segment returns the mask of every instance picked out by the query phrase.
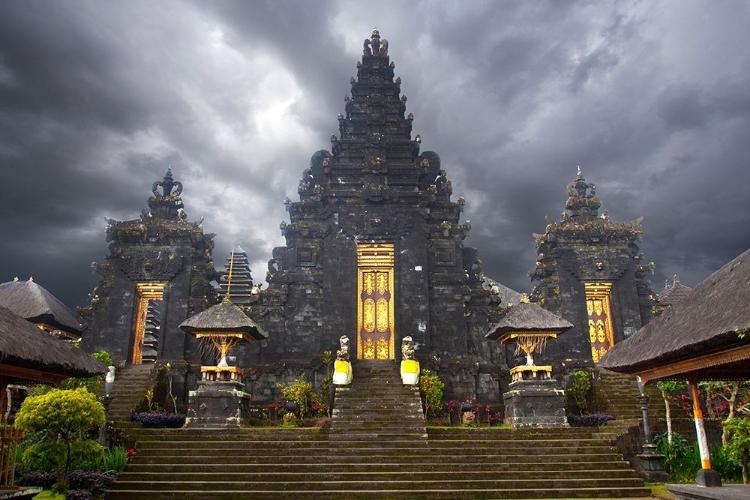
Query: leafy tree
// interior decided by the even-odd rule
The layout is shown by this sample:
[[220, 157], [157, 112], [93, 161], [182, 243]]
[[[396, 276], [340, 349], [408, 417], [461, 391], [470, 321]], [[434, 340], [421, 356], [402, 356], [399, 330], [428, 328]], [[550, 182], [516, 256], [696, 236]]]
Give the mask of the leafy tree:
[[442, 399], [445, 385], [438, 375], [433, 375], [428, 369], [422, 369], [420, 377], [420, 394], [425, 412], [427, 416], [433, 418], [438, 416], [442, 410]]
[[725, 431], [729, 434], [728, 442], [724, 445], [725, 449], [728, 453], [730, 460], [741, 465], [742, 471], [743, 483], [748, 484], [748, 463], [750, 460], [750, 418], [733, 418], [723, 423]]
[[673, 437], [671, 413], [670, 401], [673, 397], [681, 395], [685, 389], [685, 385], [684, 381], [661, 381], [656, 384], [663, 398], [665, 406], [665, 414], [667, 426], [667, 436], [668, 444], [672, 445], [673, 441]]
[[105, 418], [103, 406], [92, 393], [82, 387], [74, 390], [62, 390], [56, 389], [41, 395], [27, 398], [23, 403], [17, 414], [16, 421], [16, 427], [31, 433], [36, 433], [50, 441], [58, 441], [65, 446], [64, 457], [58, 475], [57, 490], [62, 491], [67, 491], [67, 472], [70, 467], [72, 459], [71, 447], [74, 442], [86, 438], [87, 434], [104, 424]]
[[[731, 382], [721, 381], [706, 381], [699, 384], [700, 389], [706, 394], [706, 403], [708, 414], [710, 418], [721, 419], [726, 423], [735, 418], [742, 403], [739, 398], [740, 390], [748, 387], [748, 383], [735, 381]], [[725, 426], [722, 436], [722, 444], [727, 445], [729, 436], [727, 428]]]
[[[60, 386], [63, 389], [75, 389], [81, 387], [85, 388], [91, 392], [96, 392], [104, 380], [105, 375], [99, 375], [94, 377], [84, 378], [70, 377], [70, 378], [63, 380]], [[92, 354], [92, 356], [107, 366], [113, 365], [113, 361], [110, 355], [104, 349]]]

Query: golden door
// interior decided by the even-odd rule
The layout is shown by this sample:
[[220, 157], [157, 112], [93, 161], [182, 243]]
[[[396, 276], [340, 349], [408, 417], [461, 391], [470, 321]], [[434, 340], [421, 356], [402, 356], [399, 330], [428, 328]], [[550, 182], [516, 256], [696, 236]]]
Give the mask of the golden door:
[[592, 359], [596, 364], [614, 344], [611, 315], [610, 301], [611, 283], [585, 283], [590, 339], [592, 354]]
[[394, 252], [392, 244], [370, 244], [358, 246], [358, 321], [357, 354], [358, 359], [395, 359], [394, 346], [394, 311], [393, 288], [394, 279], [393, 266], [393, 258]]

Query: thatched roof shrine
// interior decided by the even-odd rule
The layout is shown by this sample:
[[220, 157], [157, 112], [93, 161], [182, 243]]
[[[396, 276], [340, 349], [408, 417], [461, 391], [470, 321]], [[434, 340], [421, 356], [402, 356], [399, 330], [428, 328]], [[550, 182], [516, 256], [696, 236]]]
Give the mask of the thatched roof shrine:
[[750, 379], [750, 285], [750, 249], [724, 266], [693, 289], [683, 300], [669, 308], [630, 338], [614, 346], [598, 365], [617, 372], [637, 374], [646, 382], [660, 379], [696, 377], [703, 380], [712, 380]]
[[0, 284], [0, 306], [8, 308], [16, 314], [33, 323], [42, 325], [47, 329], [58, 330], [68, 337], [80, 338], [82, 328], [79, 320], [74, 313], [47, 290], [32, 280], [22, 281], [16, 279], [13, 281]]
[[0, 379], [4, 384], [16, 382], [26, 383], [32, 381], [56, 384], [67, 377], [89, 377], [106, 373], [107, 367], [84, 351], [51, 336], [45, 333], [35, 326], [5, 307], [0, 307]]
[[512, 333], [531, 332], [538, 332], [561, 333], [568, 330], [574, 326], [571, 323], [533, 303], [523, 303], [523, 302], [509, 308], [506, 314], [501, 320], [491, 327], [485, 338], [492, 340], [499, 340], [500, 338]]
[[267, 333], [244, 313], [241, 309], [230, 301], [222, 301], [222, 302], [203, 311], [185, 320], [180, 326], [182, 330], [193, 334], [204, 333], [244, 333], [249, 337], [245, 340], [263, 340], [268, 337]]

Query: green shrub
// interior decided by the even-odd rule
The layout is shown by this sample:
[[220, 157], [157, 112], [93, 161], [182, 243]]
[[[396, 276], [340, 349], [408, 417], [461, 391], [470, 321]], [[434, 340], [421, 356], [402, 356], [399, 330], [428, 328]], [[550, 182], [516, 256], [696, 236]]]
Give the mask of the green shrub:
[[298, 427], [297, 416], [293, 413], [289, 412], [285, 414], [284, 415], [282, 421], [282, 427], [290, 428], [294, 428]]
[[588, 405], [587, 396], [588, 392], [591, 388], [591, 380], [588, 372], [582, 370], [573, 371], [571, 382], [567, 392], [570, 396], [572, 396], [579, 410], [580, 414], [585, 414], [588, 410]]
[[[35, 471], [52, 472], [65, 465], [66, 455], [66, 447], [64, 443], [56, 441], [44, 441], [27, 445], [21, 458], [21, 463], [25, 469]], [[104, 457], [104, 448], [95, 441], [91, 440], [82, 440], [71, 443], [71, 451], [70, 470], [76, 470], [91, 471], [98, 470], [102, 465]]]
[[21, 463], [24, 469], [31, 471], [53, 472], [63, 465], [65, 461], [65, 446], [59, 442], [41, 442], [27, 445], [21, 457]]
[[437, 375], [433, 375], [428, 369], [422, 369], [420, 376], [420, 395], [425, 413], [428, 418], [436, 418], [441, 414], [443, 409], [442, 400], [445, 386], [441, 379]]
[[748, 463], [750, 460], [750, 418], [733, 418], [724, 423], [724, 427], [728, 434], [728, 442], [725, 447], [730, 460], [741, 467], [742, 473], [743, 483], [748, 484]]
[[99, 470], [102, 466], [105, 454], [105, 449], [96, 441], [88, 439], [76, 441], [71, 444], [71, 453], [70, 470], [93, 471]]

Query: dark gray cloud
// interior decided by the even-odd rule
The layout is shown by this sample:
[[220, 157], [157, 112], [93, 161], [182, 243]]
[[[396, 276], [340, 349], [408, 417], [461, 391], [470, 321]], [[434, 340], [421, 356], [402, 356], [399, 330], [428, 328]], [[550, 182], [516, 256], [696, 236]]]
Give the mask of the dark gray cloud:
[[88, 265], [106, 254], [104, 217], [134, 219], [144, 207], [152, 184], [169, 165], [185, 185], [184, 198], [189, 218], [205, 217], [205, 231], [217, 233], [214, 261], [221, 266], [233, 245], [241, 244], [252, 258], [256, 279], [261, 279], [272, 247], [283, 243], [277, 224], [287, 217], [281, 200], [296, 196], [296, 185], [313, 152], [327, 147], [365, 39], [375, 25], [390, 42], [390, 52], [425, 150], [436, 150], [453, 182], [455, 196], [465, 196], [474, 231], [467, 244], [478, 247], [488, 275], [524, 292], [532, 286], [526, 276], [536, 258], [530, 233], [543, 231], [545, 214], [558, 218], [566, 198], [565, 189], [580, 165], [615, 221], [645, 216], [642, 251], [658, 265], [653, 287], [659, 291], [665, 278], [677, 273], [685, 284], [694, 285], [750, 245], [750, 167], [750, 94], [745, 90], [750, 79], [749, 5], [741, 2], [560, 2], [325, 1], [113, 2], [78, 0], [67, 2], [0, 2], [0, 167], [3, 173], [0, 234], [0, 281], [32, 276], [71, 306], [82, 305], [96, 280]]

